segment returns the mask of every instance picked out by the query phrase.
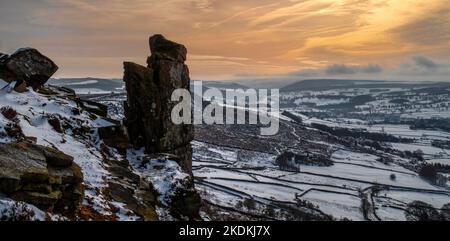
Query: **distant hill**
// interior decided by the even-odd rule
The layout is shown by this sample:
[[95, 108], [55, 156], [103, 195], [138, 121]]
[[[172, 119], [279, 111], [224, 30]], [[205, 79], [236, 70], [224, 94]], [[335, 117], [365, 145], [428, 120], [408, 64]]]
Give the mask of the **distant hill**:
[[303, 80], [286, 86], [280, 89], [280, 91], [288, 91], [311, 90], [321, 90], [341, 88], [346, 88], [350, 87], [355, 86], [362, 83], [367, 84], [376, 84], [383, 83], [383, 81], [365, 80], [353, 80], [333, 79], [309, 79], [307, 80]]
[[284, 87], [279, 90], [282, 92], [296, 91], [309, 90], [313, 90], [317, 91], [334, 89], [353, 88], [403, 88], [426, 87], [441, 87], [450, 88], [450, 82], [419, 82], [397, 81], [371, 80], [356, 80], [334, 79], [308, 79], [291, 84]]
[[[221, 90], [228, 89], [248, 89], [249, 87], [242, 84], [237, 83], [233, 82], [223, 81], [202, 81], [202, 84], [204, 88], [216, 88]], [[191, 81], [191, 89], [194, 82], [195, 81]]]
[[91, 94], [99, 93], [122, 92], [124, 87], [123, 81], [120, 79], [108, 79], [94, 78], [89, 77], [85, 78], [71, 78], [51, 79], [48, 83], [51, 85], [62, 86], [74, 89], [77, 93], [82, 94], [93, 93]]

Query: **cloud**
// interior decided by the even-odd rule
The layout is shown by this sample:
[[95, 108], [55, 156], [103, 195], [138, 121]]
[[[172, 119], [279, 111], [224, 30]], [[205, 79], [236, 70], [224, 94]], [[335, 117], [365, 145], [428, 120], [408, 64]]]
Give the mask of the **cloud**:
[[[373, 63], [365, 65], [356, 65], [355, 63], [335, 64], [329, 65], [325, 67], [313, 68], [306, 68], [283, 75], [260, 75], [256, 74], [250, 75], [253, 79], [267, 79], [267, 81], [276, 80], [287, 82], [298, 81], [304, 79], [337, 79], [362, 79], [385, 80], [408, 81], [450, 81], [450, 64], [447, 64], [439, 58], [432, 58], [428, 56], [420, 55], [409, 58], [407, 61], [404, 61], [392, 66]], [[239, 78], [243, 76], [235, 76]]]
[[220, 60], [239, 61], [246, 61], [250, 60], [249, 58], [239, 57], [220, 56], [204, 55], [198, 55], [192, 54], [188, 56], [190, 60], [201, 61], [209, 61]]
[[362, 72], [370, 74], [380, 73], [384, 70], [383, 69], [380, 65], [376, 64], [368, 64], [370, 65], [361, 68]]
[[331, 75], [349, 75], [358, 73], [375, 74], [380, 73], [384, 70], [383, 69], [380, 65], [376, 64], [369, 64], [366, 66], [350, 66], [343, 64], [334, 64], [329, 66], [325, 69], [325, 73]]
[[450, 76], [450, 65], [440, 63], [441, 60], [437, 61], [427, 56], [420, 55], [412, 57], [410, 61], [401, 64], [395, 68], [390, 72], [391, 76], [402, 76], [407, 79], [416, 79], [418, 78], [422, 80], [430, 80], [449, 81], [448, 77]]
[[434, 69], [439, 67], [439, 65], [430, 59], [427, 58], [423, 56], [416, 56], [412, 58], [415, 62], [415, 64], [421, 67], [428, 69]]
[[[432, 56], [441, 63], [450, 62], [450, 10], [447, 0], [432, 0], [424, 4], [422, 0], [399, 1], [395, 0], [245, 0], [173, 0], [167, 1], [146, 0], [1, 0], [0, 5], [0, 30], [1, 34], [0, 51], [11, 52], [20, 47], [29, 46], [37, 48], [56, 61], [61, 68], [56, 74], [61, 77], [92, 76], [98, 77], [107, 76], [120, 77], [123, 73], [121, 64], [125, 60], [144, 62], [149, 53], [147, 37], [155, 33], [162, 33], [168, 38], [186, 45], [189, 53], [188, 62], [192, 78], [215, 79], [232, 78], [241, 74], [252, 73], [268, 76], [282, 75], [313, 76], [336, 75], [350, 77], [388, 75], [389, 71], [402, 63], [409, 56]], [[404, 69], [405, 72], [428, 72], [430, 79], [433, 73], [442, 72], [443, 66], [434, 68], [431, 63], [420, 59], [410, 61], [411, 69]]]
[[296, 71], [289, 74], [288, 75], [288, 76], [297, 77], [306, 77], [304, 78], [316, 77], [320, 76], [323, 72], [322, 70], [312, 69], [303, 69], [305, 70]]
[[355, 72], [354, 68], [349, 67], [343, 64], [335, 64], [328, 66], [325, 71], [327, 72], [325, 73], [332, 75], [349, 74], [354, 74]]
[[450, 7], [448, 3], [438, 8], [427, 11], [427, 13], [422, 15], [411, 21], [409, 21], [404, 24], [390, 30], [390, 33], [395, 36], [399, 36], [403, 42], [408, 43], [412, 43], [419, 46], [424, 46], [430, 48], [442, 47], [442, 45], [447, 45], [450, 38]]

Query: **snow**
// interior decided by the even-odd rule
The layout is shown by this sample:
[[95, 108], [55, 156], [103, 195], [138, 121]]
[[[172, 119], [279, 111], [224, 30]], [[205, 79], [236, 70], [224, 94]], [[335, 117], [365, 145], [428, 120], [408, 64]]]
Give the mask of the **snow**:
[[394, 149], [396, 149], [402, 151], [409, 151], [413, 152], [419, 150], [420, 150], [426, 155], [450, 155], [450, 150], [447, 150], [435, 147], [425, 145], [415, 144], [394, 143], [390, 143]]
[[219, 160], [222, 162], [228, 163], [232, 163], [236, 162], [237, 158], [237, 154], [235, 151], [227, 149], [210, 147], [207, 148], [204, 144], [204, 143], [196, 141], [191, 142], [192, 146], [197, 150], [194, 153], [194, 159], [199, 160]]
[[440, 158], [442, 159], [436, 158], [438, 159], [430, 159], [426, 161], [429, 163], [438, 163], [446, 165], [450, 165], [450, 158]]
[[335, 99], [331, 99], [312, 97], [303, 97], [305, 98], [300, 98], [295, 100], [294, 103], [298, 105], [304, 103], [313, 103], [317, 105], [318, 106], [322, 106], [335, 104], [348, 103], [349, 101], [349, 99], [348, 98], [344, 99], [345, 98]]
[[[361, 210], [361, 199], [358, 191], [380, 184], [391, 185], [391, 190], [401, 190], [411, 197], [420, 200], [436, 199], [439, 204], [447, 202], [448, 196], [436, 193], [444, 190], [430, 184], [421, 178], [417, 174], [394, 163], [387, 165], [377, 161], [378, 156], [341, 149], [334, 152], [331, 159], [336, 163], [331, 167], [301, 166], [301, 172], [295, 173], [278, 170], [272, 163], [274, 158], [270, 156], [261, 156], [261, 153], [253, 152], [241, 157], [234, 163], [229, 163], [234, 158], [226, 159], [234, 156], [233, 152], [243, 152], [244, 150], [221, 147], [195, 141], [194, 150], [194, 156], [208, 155], [208, 151], [222, 154], [209, 158], [207, 163], [204, 158], [200, 161], [194, 161], [194, 175], [201, 180], [196, 182], [196, 186], [201, 192], [202, 197], [214, 203], [234, 208], [239, 200], [250, 197], [263, 201], [272, 199], [277, 201], [296, 202], [297, 196], [301, 194], [300, 199], [313, 203], [322, 211], [337, 219], [364, 220]], [[384, 220], [404, 220], [403, 211], [383, 206], [377, 202], [377, 214]], [[241, 164], [250, 163], [255, 158], [261, 160], [253, 166]], [[393, 172], [396, 176], [395, 180], [390, 180], [390, 176]], [[261, 169], [252, 169], [252, 167], [266, 167]], [[422, 198], [428, 195], [428, 199]]]
[[[322, 211], [338, 219], [345, 218], [356, 220], [364, 220], [361, 210], [361, 202], [360, 191], [370, 191], [369, 187], [384, 186], [390, 187], [379, 194], [374, 192], [375, 211], [382, 220], [405, 220], [403, 208], [410, 201], [419, 200], [430, 203], [436, 207], [440, 207], [445, 203], [450, 202], [448, 189], [433, 185], [420, 177], [416, 172], [406, 169], [415, 165], [405, 158], [380, 151], [375, 151], [371, 154], [352, 151], [342, 146], [314, 140], [308, 142], [321, 143], [330, 147], [333, 151], [331, 158], [335, 163], [330, 167], [308, 166], [301, 165], [298, 173], [282, 171], [274, 164], [275, 155], [261, 153], [193, 141], [194, 151], [194, 175], [199, 178], [195, 186], [202, 191], [204, 198], [214, 203], [235, 208], [236, 201], [251, 196], [257, 200], [274, 199], [280, 201], [296, 202], [296, 194], [301, 194], [299, 198], [314, 203]], [[369, 132], [390, 134], [398, 137], [414, 139], [413, 143], [386, 143], [394, 149], [402, 151], [414, 151], [421, 149], [427, 162], [450, 163], [450, 151], [431, 146], [431, 140], [450, 140], [449, 132], [430, 130], [411, 130], [409, 125], [381, 124], [370, 124], [373, 120], [358, 114], [364, 113], [377, 113], [381, 114], [396, 113], [400, 114], [398, 105], [391, 102], [392, 92], [403, 91], [407, 93], [410, 88], [382, 88], [378, 91], [372, 91], [368, 88], [324, 91], [304, 91], [285, 93], [279, 99], [296, 103], [299, 107], [283, 109], [302, 118], [305, 124], [318, 123], [334, 127], [365, 130]], [[354, 96], [371, 94], [377, 100], [364, 104], [368, 108], [356, 113], [349, 118], [334, 118], [326, 119], [312, 118], [299, 113], [303, 111], [327, 112], [326, 108], [322, 110], [307, 107], [302, 103], [313, 103], [317, 106], [344, 103]], [[440, 112], [433, 106], [428, 109], [417, 110], [412, 116], [438, 116], [445, 117], [450, 115], [448, 111]], [[407, 100], [411, 103], [415, 102], [429, 105], [430, 101], [425, 96]], [[392, 157], [394, 161], [388, 165], [377, 160], [382, 156]], [[440, 103], [448, 103], [443, 99], [439, 99]], [[395, 178], [390, 177], [395, 173]], [[297, 135], [294, 130], [293, 135]]]
[[[332, 127], [336, 127], [354, 129], [364, 129], [369, 132], [380, 133], [384, 133], [392, 135], [398, 137], [420, 140], [425, 138], [429, 140], [450, 140], [450, 135], [448, 132], [431, 130], [411, 130], [408, 125], [379, 124], [372, 125], [353, 123], [348, 123], [335, 121], [330, 119], [326, 120], [315, 118], [310, 118], [306, 117], [304, 120], [304, 124], [309, 124], [314, 123], [326, 125]], [[292, 113], [297, 115], [299, 113]]]
[[15, 220], [20, 217], [24, 217], [25, 220], [16, 220], [19, 221], [44, 221], [46, 214], [42, 211], [33, 205], [25, 203], [26, 202], [15, 201], [8, 198], [4, 198], [0, 197], [0, 221], [11, 220]]
[[4, 80], [0, 78], [0, 89], [1, 89], [7, 85], [8, 83]]
[[143, 165], [142, 161], [142, 157], [145, 157], [144, 149], [136, 150], [130, 149], [127, 153], [127, 158], [130, 162], [134, 169], [140, 173], [140, 175], [150, 182], [158, 193], [160, 194], [159, 199], [160, 202], [167, 205], [173, 195], [174, 195], [177, 188], [181, 186], [189, 177], [189, 175], [181, 170], [181, 168], [176, 162], [172, 160], [158, 159], [148, 160], [147, 164]]
[[225, 186], [244, 192], [249, 195], [256, 197], [261, 197], [271, 199], [275, 199], [281, 201], [291, 201], [295, 199], [295, 194], [303, 191], [287, 187], [280, 186], [268, 184], [257, 184], [246, 182], [242, 182], [238, 180], [233, 181], [233, 180], [209, 179], [207, 180], [213, 183]]
[[24, 51], [32, 50], [34, 48], [26, 47], [22, 47], [24, 48], [20, 48], [15, 51], [12, 55], [14, 55]]
[[344, 164], [336, 163], [332, 166], [328, 167], [302, 166], [300, 171], [311, 173], [323, 175], [331, 176], [337, 179], [342, 178], [354, 180], [379, 184], [398, 186], [406, 187], [411, 188], [421, 188], [426, 189], [435, 190], [437, 188], [419, 178], [417, 175], [406, 174], [400, 173], [395, 173], [396, 177], [396, 180], [391, 180], [390, 177], [391, 172], [384, 170], [374, 169], [365, 167], [357, 166], [346, 165]]
[[129, 210], [124, 206], [127, 206], [123, 203], [112, 201], [114, 202], [111, 202], [114, 206], [119, 208], [119, 211], [115, 213], [115, 214], [121, 222], [122, 221], [135, 221], [139, 219], [139, 217], [134, 215], [130, 215], [129, 212]]
[[436, 208], [440, 208], [444, 205], [448, 203], [450, 203], [450, 195], [436, 194], [417, 192], [402, 191], [392, 190], [388, 190], [386, 191], [381, 191], [378, 195], [378, 196], [383, 197], [388, 197], [394, 199], [403, 203], [403, 204], [407, 204], [414, 201], [419, 200], [427, 203], [432, 205], [432, 206]]
[[32, 136], [37, 138], [37, 144], [48, 146], [53, 146], [65, 153], [74, 157], [74, 161], [81, 167], [85, 178], [85, 183], [89, 186], [104, 187], [104, 177], [107, 173], [103, 165], [102, 157], [100, 153], [95, 147], [91, 147], [81, 139], [76, 139], [72, 136], [68, 134], [59, 133], [53, 130], [52, 126], [47, 122], [47, 115], [56, 114], [64, 118], [71, 119], [76, 118], [85, 125], [95, 127], [112, 124], [106, 121], [91, 120], [86, 113], [82, 113], [79, 117], [74, 117], [71, 110], [78, 105], [73, 101], [55, 98], [49, 98], [36, 93], [31, 89], [27, 92], [19, 94], [14, 92], [0, 94], [0, 103], [5, 106], [10, 106], [19, 113], [20, 124], [25, 136]]
[[384, 205], [385, 206], [379, 205], [377, 205], [378, 208], [376, 212], [377, 212], [378, 218], [379, 216], [381, 220], [386, 221], [406, 221], [406, 219], [404, 210], [396, 208], [394, 208]]
[[390, 170], [394, 172], [410, 173], [411, 175], [415, 175], [415, 173], [400, 166], [394, 163], [387, 165], [376, 160], [380, 157], [371, 154], [363, 153], [359, 153], [341, 149], [336, 151], [332, 155], [332, 160], [337, 162], [344, 163], [352, 164], [365, 165], [371, 167]]
[[433, 109], [421, 109], [421, 111], [420, 112], [406, 113], [401, 115], [402, 118], [418, 118], [423, 119], [442, 118], [450, 118], [450, 112], [448, 111], [441, 111]]
[[87, 81], [77, 82], [72, 83], [68, 83], [65, 85], [74, 86], [80, 85], [95, 84], [99, 82], [96, 80], [85, 80]]
[[108, 94], [112, 92], [96, 88], [73, 88], [74, 91], [78, 94]]
[[304, 196], [302, 198], [316, 205], [318, 205], [321, 211], [332, 214], [334, 218], [341, 219], [346, 218], [351, 220], [358, 221], [364, 220], [364, 217], [361, 211], [360, 212], [361, 201], [358, 197], [342, 194], [327, 193], [314, 191], [310, 191]]

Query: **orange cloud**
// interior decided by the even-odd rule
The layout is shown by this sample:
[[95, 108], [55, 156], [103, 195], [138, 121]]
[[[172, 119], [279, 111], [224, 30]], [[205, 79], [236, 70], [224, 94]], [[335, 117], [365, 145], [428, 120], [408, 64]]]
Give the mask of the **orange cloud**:
[[193, 79], [221, 79], [250, 74], [275, 75], [310, 69], [324, 68], [328, 65], [357, 63], [362, 66], [373, 63], [389, 67], [395, 66], [415, 55], [427, 55], [445, 62], [450, 60], [450, 20], [450, 8], [447, 0], [411, 0], [407, 1], [389, 0], [231, 0], [224, 1], [212, 0], [170, 0], [166, 1], [146, 0], [44, 0], [29, 1], [26, 5], [22, 1], [4, 0], [0, 9], [1, 51], [8, 51], [27, 45], [36, 47], [55, 59], [61, 67], [58, 76], [82, 76], [121, 77], [123, 60], [131, 60], [143, 63], [149, 52], [146, 40], [150, 34], [160, 33], [187, 46], [189, 51], [188, 61]]

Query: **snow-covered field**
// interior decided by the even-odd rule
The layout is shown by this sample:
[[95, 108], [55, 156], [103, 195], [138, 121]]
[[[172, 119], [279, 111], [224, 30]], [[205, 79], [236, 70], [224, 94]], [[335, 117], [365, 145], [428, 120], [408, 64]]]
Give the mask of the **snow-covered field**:
[[[388, 187], [398, 191], [390, 191], [381, 192], [378, 196], [391, 195], [403, 203], [407, 203], [416, 200], [430, 201], [435, 207], [439, 208], [444, 204], [450, 202], [450, 193], [444, 189], [434, 186], [421, 178], [416, 173], [395, 164], [386, 165], [376, 161], [377, 157], [369, 154], [359, 153], [346, 150], [337, 150], [333, 155], [334, 165], [329, 167], [309, 166], [301, 166], [300, 172], [288, 172], [279, 170], [275, 164], [273, 156], [264, 158], [266, 163], [257, 163], [243, 167], [239, 162], [244, 161], [234, 159], [239, 155], [240, 149], [218, 147], [196, 141], [194, 145], [194, 174], [197, 178], [197, 188], [207, 193], [207, 198], [221, 205], [235, 207], [238, 200], [251, 197], [257, 200], [275, 200], [285, 202], [294, 202], [299, 198], [317, 205], [320, 210], [338, 219], [364, 220], [364, 216], [361, 210], [361, 193], [366, 189], [376, 186]], [[403, 220], [405, 215], [387, 216], [388, 211], [379, 206], [376, 212], [387, 220]], [[395, 174], [395, 181], [390, 178], [390, 174]], [[217, 153], [217, 155], [208, 155], [209, 152]]]

